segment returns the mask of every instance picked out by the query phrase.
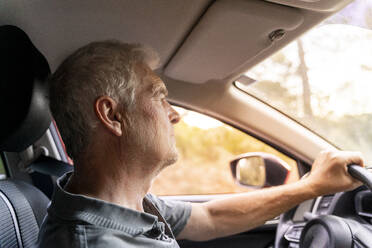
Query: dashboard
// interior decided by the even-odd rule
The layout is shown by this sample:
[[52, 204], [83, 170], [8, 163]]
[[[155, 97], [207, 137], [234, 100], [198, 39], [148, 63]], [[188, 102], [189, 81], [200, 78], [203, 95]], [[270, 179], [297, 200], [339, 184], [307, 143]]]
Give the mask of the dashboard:
[[327, 195], [306, 201], [299, 205], [295, 208], [281, 215], [278, 226], [275, 243], [275, 248], [282, 248], [315, 247], [319, 248], [326, 247], [372, 247], [372, 192], [363, 186], [352, 191], [339, 193], [332, 195]]

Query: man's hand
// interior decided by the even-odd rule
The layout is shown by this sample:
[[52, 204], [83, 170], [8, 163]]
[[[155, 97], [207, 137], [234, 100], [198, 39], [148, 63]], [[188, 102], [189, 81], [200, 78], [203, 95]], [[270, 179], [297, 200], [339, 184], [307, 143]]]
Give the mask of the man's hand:
[[337, 192], [351, 190], [361, 185], [359, 181], [351, 177], [347, 170], [347, 165], [354, 164], [364, 167], [363, 159], [361, 153], [357, 152], [337, 151], [325, 151], [320, 153], [320, 154], [314, 162], [309, 176], [306, 179], [316, 195], [323, 195], [335, 193]]

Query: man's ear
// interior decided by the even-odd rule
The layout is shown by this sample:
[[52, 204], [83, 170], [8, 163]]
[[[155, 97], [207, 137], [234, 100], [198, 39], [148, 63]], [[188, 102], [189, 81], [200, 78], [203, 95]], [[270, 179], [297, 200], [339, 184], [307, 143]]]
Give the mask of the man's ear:
[[110, 97], [108, 96], [102, 96], [98, 98], [97, 98], [95, 102], [94, 109], [98, 119], [108, 131], [117, 136], [121, 136], [122, 134], [123, 126], [122, 117], [119, 111], [118, 103]]

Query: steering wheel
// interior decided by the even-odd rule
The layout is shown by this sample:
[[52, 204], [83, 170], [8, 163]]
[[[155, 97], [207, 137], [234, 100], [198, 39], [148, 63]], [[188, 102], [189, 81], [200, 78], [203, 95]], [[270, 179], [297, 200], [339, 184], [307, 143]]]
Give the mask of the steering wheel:
[[[304, 219], [309, 220], [306, 222], [297, 223], [293, 221], [293, 218], [296, 208], [281, 215], [277, 230], [275, 242], [275, 248], [293, 247], [308, 248], [312, 247], [323, 248], [354, 247], [370, 247], [372, 243], [372, 225], [364, 221], [360, 221], [356, 218], [350, 217], [346, 218], [334, 215], [319, 215], [319, 216], [309, 213], [305, 213]], [[371, 192], [367, 191], [369, 195], [372, 195], [372, 174], [365, 168], [355, 165], [349, 165], [348, 170], [349, 174], [363, 183]], [[363, 191], [357, 194], [353, 193], [353, 197], [359, 197], [367, 192]], [[293, 242], [288, 242], [291, 238], [294, 237]], [[368, 217], [372, 218], [372, 214]]]

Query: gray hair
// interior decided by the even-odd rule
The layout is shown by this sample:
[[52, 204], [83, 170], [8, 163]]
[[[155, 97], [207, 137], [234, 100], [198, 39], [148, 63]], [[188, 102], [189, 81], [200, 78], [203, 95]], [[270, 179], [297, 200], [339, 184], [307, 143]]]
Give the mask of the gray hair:
[[110, 97], [121, 104], [125, 109], [132, 109], [135, 104], [135, 91], [140, 79], [138, 77], [135, 72], [135, 65], [144, 64], [153, 69], [158, 62], [158, 54], [149, 48], [139, 44], [128, 44], [113, 40], [108, 41], [94, 42], [79, 49], [66, 58], [49, 80], [50, 86], [50, 109], [57, 124], [66, 145], [66, 149], [71, 158], [76, 159], [84, 152], [91, 140], [93, 132], [97, 125], [98, 121], [94, 113], [94, 101], [99, 97], [105, 95]]

